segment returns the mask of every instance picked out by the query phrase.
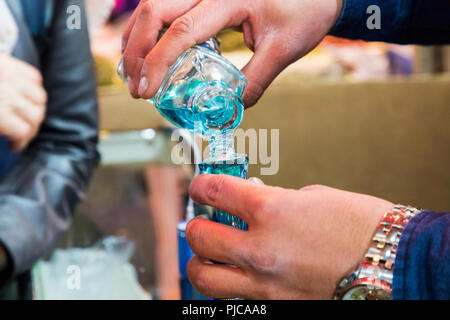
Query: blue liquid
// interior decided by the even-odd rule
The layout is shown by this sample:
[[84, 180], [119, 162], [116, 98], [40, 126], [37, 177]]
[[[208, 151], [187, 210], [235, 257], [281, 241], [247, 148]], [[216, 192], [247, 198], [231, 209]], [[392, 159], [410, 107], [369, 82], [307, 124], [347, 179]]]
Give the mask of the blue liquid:
[[[196, 95], [201, 91], [209, 87], [221, 87], [228, 88], [226, 84], [220, 81], [205, 82], [206, 81], [192, 78], [178, 81], [170, 86], [164, 96], [155, 104], [158, 112], [176, 126], [190, 130], [206, 136], [211, 136], [224, 129], [229, 130], [234, 128], [229, 125], [234, 122], [236, 127], [241, 121], [242, 114], [236, 115], [235, 106], [233, 101], [223, 96], [214, 96], [203, 105], [195, 104], [190, 108], [186, 107], [192, 104]], [[240, 116], [240, 120], [235, 118]]]
[[[230, 163], [230, 161], [220, 160], [214, 161], [214, 159], [209, 159], [214, 162], [205, 161], [199, 164], [200, 172], [203, 174], [223, 174], [230, 175], [246, 179], [248, 170], [248, 159], [246, 155], [243, 163], [239, 163], [243, 161], [236, 160], [234, 163]], [[214, 209], [212, 217], [213, 221], [224, 224], [243, 230], [248, 230], [248, 226], [246, 222], [239, 218], [217, 209]]]

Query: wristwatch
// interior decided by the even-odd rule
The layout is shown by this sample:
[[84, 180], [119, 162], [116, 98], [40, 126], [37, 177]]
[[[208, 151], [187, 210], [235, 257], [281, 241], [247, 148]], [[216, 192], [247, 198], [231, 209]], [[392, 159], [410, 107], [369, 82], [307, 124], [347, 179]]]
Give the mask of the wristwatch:
[[420, 209], [409, 206], [395, 205], [392, 209], [386, 212], [378, 225], [370, 247], [363, 260], [349, 276], [345, 277], [340, 281], [334, 294], [332, 299], [339, 300], [390, 300], [391, 298], [394, 264], [398, 245], [402, 233], [406, 225], [412, 217], [420, 212]]

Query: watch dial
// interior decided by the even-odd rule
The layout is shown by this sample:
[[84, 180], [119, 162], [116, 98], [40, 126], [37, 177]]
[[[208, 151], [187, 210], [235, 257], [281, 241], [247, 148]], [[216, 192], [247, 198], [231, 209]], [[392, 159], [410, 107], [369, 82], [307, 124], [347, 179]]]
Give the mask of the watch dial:
[[343, 300], [391, 300], [391, 295], [387, 292], [385, 290], [374, 288], [369, 288], [369, 287], [365, 285], [360, 285], [362, 286], [357, 286], [352, 288], [345, 293], [343, 297]]

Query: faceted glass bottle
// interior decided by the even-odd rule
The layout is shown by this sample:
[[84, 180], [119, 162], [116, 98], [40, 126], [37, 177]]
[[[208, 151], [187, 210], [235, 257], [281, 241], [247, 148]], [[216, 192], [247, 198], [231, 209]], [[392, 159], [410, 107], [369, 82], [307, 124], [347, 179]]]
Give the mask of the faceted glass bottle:
[[[242, 99], [247, 83], [245, 76], [231, 63], [220, 55], [216, 38], [212, 38], [206, 42], [188, 49], [184, 52], [170, 68], [155, 96], [150, 100], [161, 114], [175, 125], [208, 137], [226, 131], [235, 129], [241, 122], [244, 109]], [[117, 71], [124, 81], [122, 60]]]
[[[216, 38], [212, 38], [207, 41], [186, 50], [170, 68], [155, 96], [149, 100], [163, 116], [176, 126], [195, 132], [210, 139], [211, 156], [199, 165], [201, 173], [218, 174], [226, 174], [247, 179], [248, 156], [235, 153], [233, 146], [233, 139], [230, 132], [237, 128], [242, 120], [244, 108], [242, 100], [247, 84], [247, 80], [240, 70], [220, 55], [219, 45]], [[220, 210], [214, 209], [212, 220], [244, 230], [248, 229], [247, 223]], [[123, 64], [121, 59], [117, 72], [124, 82], [127, 82], [123, 69]]]

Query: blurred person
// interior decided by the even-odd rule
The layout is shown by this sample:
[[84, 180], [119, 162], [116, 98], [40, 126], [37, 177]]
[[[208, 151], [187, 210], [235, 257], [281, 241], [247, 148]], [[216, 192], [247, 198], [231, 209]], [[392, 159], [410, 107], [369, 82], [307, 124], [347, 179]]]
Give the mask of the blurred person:
[[[389, 201], [366, 195], [339, 190], [323, 186], [310, 186], [297, 190], [266, 186], [229, 176], [217, 175], [202, 175], [194, 179], [190, 187], [190, 194], [196, 202], [209, 205], [241, 218], [248, 223], [250, 229], [246, 232], [204, 219], [194, 219], [188, 225], [186, 233], [190, 246], [196, 254], [189, 263], [188, 270], [191, 281], [207, 296], [225, 298], [231, 297], [284, 299], [324, 299], [354, 296], [359, 299], [391, 298], [398, 299], [450, 299], [450, 213], [440, 213], [394, 204]], [[186, 49], [209, 38], [225, 28], [232, 27], [243, 31], [246, 45], [255, 53], [243, 70], [249, 82], [244, 101], [248, 108], [255, 103], [278, 74], [290, 64], [310, 52], [328, 34], [346, 38], [407, 44], [450, 44], [450, 3], [446, 0], [398, 0], [372, 1], [316, 0], [262, 1], [210, 0], [149, 0], [141, 1], [131, 18], [124, 34], [122, 46], [125, 70], [130, 79], [129, 88], [133, 97], [148, 99], [155, 94], [169, 68]], [[380, 9], [381, 28], [368, 28], [368, 9], [375, 4]], [[158, 42], [158, 36], [164, 26], [171, 26]], [[224, 262], [214, 265], [210, 260]], [[351, 291], [360, 285], [361, 291]]]
[[[33, 264], [48, 251], [58, 238], [70, 225], [75, 205], [83, 198], [92, 172], [98, 160], [97, 147], [97, 108], [96, 85], [87, 29], [83, 1], [21, 0], [0, 0], [1, 30], [10, 29], [13, 37], [0, 33], [0, 47], [4, 49], [0, 59], [0, 298], [29, 298], [29, 271]], [[81, 28], [68, 28], [68, 8], [71, 4], [80, 9]]]

